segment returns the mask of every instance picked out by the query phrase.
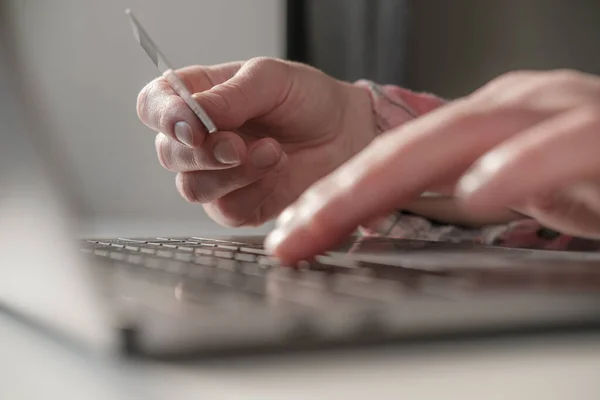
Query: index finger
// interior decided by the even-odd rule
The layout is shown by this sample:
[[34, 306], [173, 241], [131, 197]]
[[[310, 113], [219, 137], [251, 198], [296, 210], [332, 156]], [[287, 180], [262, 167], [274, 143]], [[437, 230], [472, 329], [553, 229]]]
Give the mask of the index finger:
[[445, 106], [376, 139], [364, 150], [332, 174], [324, 178], [302, 195], [299, 200], [281, 215], [277, 229], [267, 238], [266, 247], [286, 263], [294, 263], [327, 250], [342, 240], [362, 223], [380, 216], [406, 204], [428, 188], [459, 175], [464, 171], [484, 153], [501, 141], [532, 124], [536, 118], [543, 118], [509, 109], [480, 110], [469, 100], [460, 100]]
[[[178, 94], [173, 89], [163, 76], [155, 79], [143, 88], [137, 97], [137, 111], [139, 119], [147, 126], [155, 131], [164, 133], [171, 138], [189, 147], [199, 147], [204, 140], [205, 132], [203, 126], [196, 115]], [[202, 92], [228, 80], [238, 71], [243, 62], [235, 62], [211, 66], [192, 66], [183, 68], [176, 71], [178, 76], [192, 93]]]

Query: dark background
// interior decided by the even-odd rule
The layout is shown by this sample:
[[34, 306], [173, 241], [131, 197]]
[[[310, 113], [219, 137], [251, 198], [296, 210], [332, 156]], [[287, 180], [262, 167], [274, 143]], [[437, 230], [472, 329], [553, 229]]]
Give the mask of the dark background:
[[600, 74], [600, 0], [308, 0], [287, 0], [287, 54], [289, 58], [311, 64], [338, 78], [351, 81], [361, 78], [403, 85], [414, 90], [433, 92], [448, 98], [460, 96], [470, 92], [501, 73], [517, 69], [539, 69], [572, 68]]

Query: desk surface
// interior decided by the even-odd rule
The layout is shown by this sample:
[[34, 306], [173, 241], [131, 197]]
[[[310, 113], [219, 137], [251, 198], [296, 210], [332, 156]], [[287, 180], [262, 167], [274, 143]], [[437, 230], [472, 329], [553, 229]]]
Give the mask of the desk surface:
[[578, 337], [466, 344], [456, 347], [437, 345], [426, 348], [367, 350], [323, 355], [306, 355], [252, 359], [242, 359], [174, 366], [98, 360], [89, 358], [43, 335], [8, 316], [0, 314], [0, 377], [0, 398], [7, 399], [147, 399], [345, 399], [421, 398], [468, 399], [600, 399], [600, 340], [584, 335]]

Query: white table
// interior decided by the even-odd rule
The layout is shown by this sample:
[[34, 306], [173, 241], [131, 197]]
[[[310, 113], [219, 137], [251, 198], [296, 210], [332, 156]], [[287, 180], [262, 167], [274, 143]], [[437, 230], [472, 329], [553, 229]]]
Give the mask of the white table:
[[535, 340], [507, 341], [495, 343], [473, 343], [455, 347], [437, 345], [426, 348], [366, 350], [322, 355], [311, 354], [295, 356], [229, 360], [174, 366], [92, 359], [50, 338], [4, 314], [0, 314], [0, 398], [13, 400], [30, 399], [177, 399], [345, 399], [421, 398], [428, 399], [600, 399], [600, 339], [589, 336]]

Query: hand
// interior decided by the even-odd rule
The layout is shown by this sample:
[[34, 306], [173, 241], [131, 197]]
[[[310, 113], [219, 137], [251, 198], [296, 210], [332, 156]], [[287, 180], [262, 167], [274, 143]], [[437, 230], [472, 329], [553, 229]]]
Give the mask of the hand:
[[259, 225], [276, 216], [314, 182], [331, 172], [366, 146], [376, 136], [369, 97], [363, 89], [334, 79], [306, 65], [265, 58], [259, 58], [248, 61], [209, 66], [194, 66], [181, 69], [178, 73], [219, 129], [215, 134], [206, 135], [198, 119], [179, 96], [171, 89], [164, 78], [158, 78], [146, 86], [139, 95], [137, 108], [140, 119], [153, 130], [160, 132], [156, 137], [156, 148], [160, 162], [166, 168], [177, 173], [176, 185], [181, 195], [188, 201], [202, 204], [211, 218], [226, 226]]
[[375, 139], [367, 148], [333, 173], [318, 182], [280, 216], [277, 230], [267, 239], [267, 247], [286, 262], [294, 262], [326, 250], [353, 231], [357, 226], [405, 205], [426, 190], [457, 195], [462, 207], [469, 212], [482, 214], [500, 208], [509, 208], [537, 220], [543, 225], [566, 234], [600, 239], [600, 77], [572, 71], [533, 72], [525, 71], [504, 75], [465, 98], [457, 100]]

